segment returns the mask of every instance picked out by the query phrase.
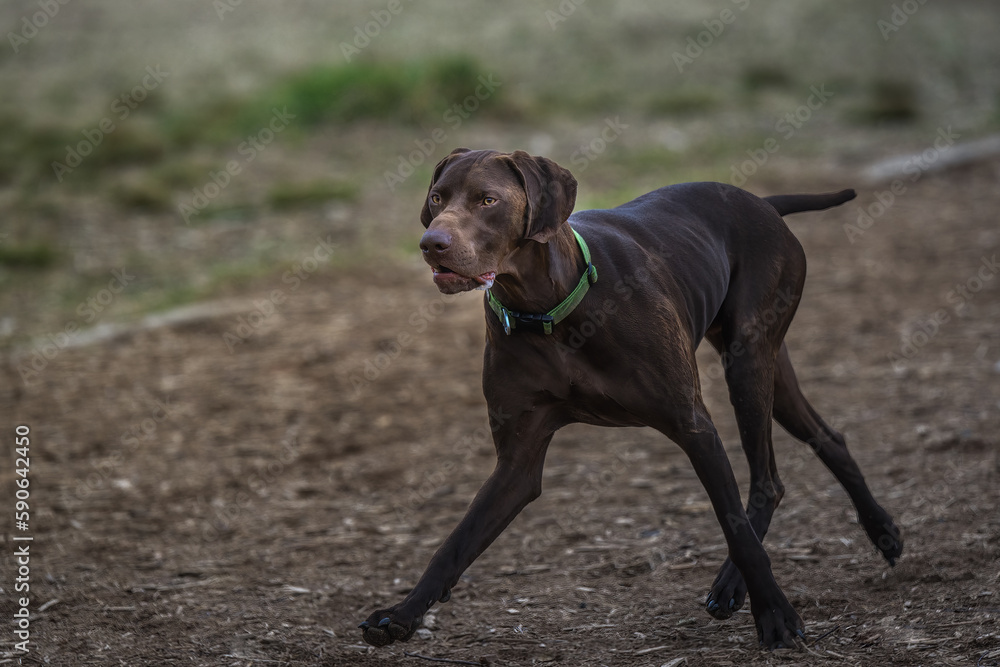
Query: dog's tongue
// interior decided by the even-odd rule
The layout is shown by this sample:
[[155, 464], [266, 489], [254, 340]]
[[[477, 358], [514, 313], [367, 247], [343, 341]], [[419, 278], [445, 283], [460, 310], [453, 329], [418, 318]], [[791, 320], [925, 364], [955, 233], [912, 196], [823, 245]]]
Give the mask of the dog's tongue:
[[488, 272], [475, 277], [475, 278], [481, 285], [475, 289], [482, 290], [487, 290], [491, 288], [496, 278], [496, 272]]

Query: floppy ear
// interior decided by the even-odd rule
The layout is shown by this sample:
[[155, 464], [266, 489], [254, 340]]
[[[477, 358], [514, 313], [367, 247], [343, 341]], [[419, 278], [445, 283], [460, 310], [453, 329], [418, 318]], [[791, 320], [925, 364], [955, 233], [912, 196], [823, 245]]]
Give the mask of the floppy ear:
[[547, 158], [532, 156], [523, 151], [515, 151], [506, 157], [520, 178], [527, 197], [526, 218], [524, 237], [544, 244], [553, 237], [560, 225], [566, 221], [574, 209], [577, 190], [577, 181], [569, 171]]
[[[470, 152], [469, 148], [456, 148], [436, 165], [429, 188], [431, 189], [439, 178], [443, 170], [452, 159], [461, 154]], [[425, 197], [420, 216], [421, 222], [425, 228], [429, 227], [432, 220], [432, 216], [429, 208], [428, 197]]]

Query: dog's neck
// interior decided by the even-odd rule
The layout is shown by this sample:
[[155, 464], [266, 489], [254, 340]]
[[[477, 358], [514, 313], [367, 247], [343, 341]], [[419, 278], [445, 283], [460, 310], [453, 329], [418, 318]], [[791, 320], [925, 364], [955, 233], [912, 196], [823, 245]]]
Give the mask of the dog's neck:
[[492, 292], [505, 307], [513, 311], [528, 313], [546, 313], [564, 300], [578, 284], [586, 266], [582, 252], [570, 226], [564, 223], [547, 243], [526, 240], [502, 261]]

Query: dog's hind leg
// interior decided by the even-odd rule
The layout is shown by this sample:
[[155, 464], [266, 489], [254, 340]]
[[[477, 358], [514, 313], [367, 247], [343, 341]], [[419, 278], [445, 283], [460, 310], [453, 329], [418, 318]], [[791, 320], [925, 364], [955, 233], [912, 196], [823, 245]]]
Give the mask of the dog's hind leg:
[[[858, 466], [848, 450], [843, 436], [824, 422], [801, 393], [785, 344], [782, 342], [775, 361], [773, 375], [773, 417], [789, 434], [810, 446], [843, 486], [857, 509], [859, 522], [871, 540], [892, 566], [904, 547], [901, 535], [890, 514], [874, 499]], [[761, 441], [755, 445], [745, 437], [745, 419], [739, 419], [740, 408], [736, 407], [744, 448], [751, 471], [751, 487], [747, 508], [747, 514], [752, 527], [760, 539], [764, 538], [774, 511], [783, 494], [783, 486], [778, 478], [769, 429], [766, 449]], [[745, 603], [746, 587], [742, 574], [728, 558], [716, 578], [706, 603], [709, 613], [719, 619], [728, 618]], [[709, 340], [716, 348], [723, 349], [718, 336], [709, 336]]]
[[879, 505], [872, 495], [857, 464], [849, 452], [844, 437], [839, 432], [826, 424], [801, 393], [784, 342], [779, 351], [775, 367], [775, 386], [774, 419], [794, 437], [810, 445], [820, 459], [831, 471], [847, 492], [857, 510], [859, 522], [871, 540], [889, 563], [893, 565], [902, 552], [903, 543], [900, 533], [890, 514]]
[[[769, 352], [770, 344], [762, 339], [754, 343], [731, 336], [725, 340], [721, 333], [711, 333], [707, 338], [719, 350], [733, 350], [735, 342], [742, 355], [722, 354], [726, 378], [740, 433], [741, 442], [750, 470], [750, 488], [746, 509], [749, 525], [759, 539], [763, 542], [774, 512], [784, 495], [784, 487], [778, 475], [772, 446], [771, 431], [774, 378], [773, 353]], [[717, 575], [706, 601], [706, 609], [715, 619], [727, 619], [744, 605], [748, 589], [742, 575], [731, 559], [727, 559]]]
[[774, 579], [769, 559], [742, 506], [739, 492], [730, 463], [722, 443], [699, 397], [689, 411], [693, 418], [691, 423], [651, 424], [679, 444], [688, 456], [711, 501], [729, 548], [729, 563], [735, 571], [746, 596], [745, 580], [750, 582], [751, 607], [761, 644], [770, 649], [793, 646], [796, 636], [802, 637], [802, 621], [780, 589]]

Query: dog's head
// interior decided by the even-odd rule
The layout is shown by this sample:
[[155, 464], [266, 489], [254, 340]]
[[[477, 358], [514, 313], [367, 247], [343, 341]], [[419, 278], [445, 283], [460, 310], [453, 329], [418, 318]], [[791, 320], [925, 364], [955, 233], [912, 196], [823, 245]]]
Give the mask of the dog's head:
[[503, 260], [526, 242], [546, 243], [570, 215], [575, 204], [577, 182], [570, 172], [549, 159], [532, 156], [522, 151], [506, 153], [458, 148], [437, 164], [421, 214], [421, 221], [427, 231], [422, 236], [420, 246], [424, 259], [432, 268], [434, 282], [442, 292], [450, 294], [475, 289], [488, 289], [503, 268]]

